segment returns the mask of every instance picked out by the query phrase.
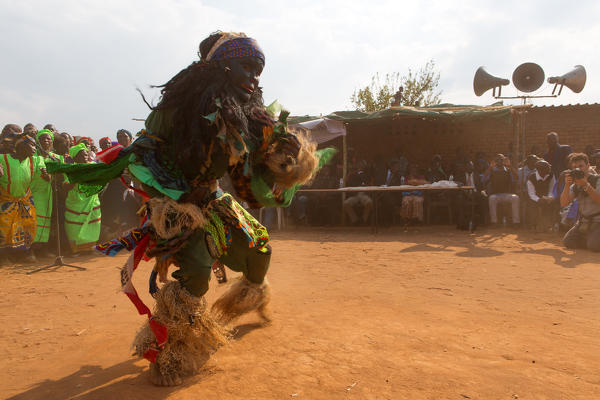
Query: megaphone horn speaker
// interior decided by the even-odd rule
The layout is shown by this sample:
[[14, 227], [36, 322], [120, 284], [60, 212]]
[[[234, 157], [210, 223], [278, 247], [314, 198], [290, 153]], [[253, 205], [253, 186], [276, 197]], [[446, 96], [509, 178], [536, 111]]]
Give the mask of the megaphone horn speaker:
[[512, 79], [515, 87], [522, 92], [532, 92], [540, 88], [544, 81], [545, 75], [543, 69], [538, 64], [527, 62], [529, 63], [524, 63], [518, 66], [513, 73]]
[[548, 77], [548, 83], [555, 84], [555, 86], [552, 93], [554, 94], [557, 85], [561, 85], [561, 87], [558, 94], [560, 94], [562, 90], [562, 86], [566, 86], [570, 89], [575, 93], [580, 93], [583, 89], [585, 85], [586, 81], [586, 72], [585, 68], [581, 65], [576, 65], [574, 69], [565, 74], [561, 76]]
[[490, 89], [494, 89], [494, 97], [495, 95], [495, 88], [499, 88], [499, 97], [501, 93], [501, 87], [509, 84], [510, 80], [497, 77], [490, 74], [486, 71], [485, 67], [481, 66], [477, 70], [474, 77], [473, 86], [474, 91], [477, 96], [480, 96], [484, 93]]

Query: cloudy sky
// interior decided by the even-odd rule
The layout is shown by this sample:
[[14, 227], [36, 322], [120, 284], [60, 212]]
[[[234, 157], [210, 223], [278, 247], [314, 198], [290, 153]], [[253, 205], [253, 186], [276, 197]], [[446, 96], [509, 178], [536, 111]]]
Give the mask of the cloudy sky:
[[[485, 65], [490, 73], [510, 79], [515, 68], [523, 62], [535, 62], [543, 67], [547, 76], [564, 74], [576, 64], [585, 65], [589, 76], [583, 93], [575, 94], [565, 89], [559, 99], [535, 99], [534, 105], [600, 102], [600, 81], [596, 73], [600, 64], [600, 2], [596, 1], [411, 1], [338, 1], [318, 0], [290, 1], [110, 0], [18, 1], [0, 0], [0, 13], [3, 17], [0, 26], [0, 124], [33, 122], [39, 127], [51, 121], [59, 130], [97, 138], [114, 134], [121, 127], [137, 132], [143, 125], [131, 118], [144, 118], [149, 112], [134, 89], [139, 86], [151, 99], [157, 100], [157, 92], [148, 85], [163, 83], [195, 59], [199, 42], [214, 30], [243, 31], [258, 40], [266, 55], [266, 66], [261, 79], [266, 103], [277, 99], [296, 115], [318, 115], [351, 108], [349, 98], [355, 89], [368, 84], [373, 73], [407, 72], [408, 68], [417, 69], [432, 58], [441, 75], [442, 102], [488, 105], [494, 101], [490, 92], [476, 98], [472, 89], [473, 75], [478, 66]], [[552, 88], [546, 83], [536, 94], [550, 94]], [[503, 89], [503, 95], [517, 95], [513, 86]]]

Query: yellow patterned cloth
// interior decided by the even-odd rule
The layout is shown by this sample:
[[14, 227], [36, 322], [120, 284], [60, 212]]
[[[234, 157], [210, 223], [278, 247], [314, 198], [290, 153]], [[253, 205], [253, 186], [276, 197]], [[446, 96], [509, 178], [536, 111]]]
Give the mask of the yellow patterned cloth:
[[29, 249], [35, 237], [37, 221], [35, 208], [30, 191], [26, 192], [24, 196], [18, 197], [13, 197], [4, 190], [0, 190], [0, 248], [25, 249]]

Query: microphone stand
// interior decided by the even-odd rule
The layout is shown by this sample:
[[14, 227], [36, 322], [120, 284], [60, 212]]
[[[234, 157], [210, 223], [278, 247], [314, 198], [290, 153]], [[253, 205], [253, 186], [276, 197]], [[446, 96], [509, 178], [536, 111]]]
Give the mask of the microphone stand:
[[27, 275], [35, 273], [53, 268], [57, 269], [61, 267], [69, 267], [74, 269], [83, 271], [87, 270], [86, 268], [69, 264], [65, 264], [61, 252], [61, 242], [60, 238], [61, 234], [60, 227], [60, 219], [58, 211], [58, 190], [57, 186], [56, 179], [52, 179], [53, 196], [54, 205], [53, 206], [56, 217], [56, 230], [57, 252], [57, 256], [53, 264], [42, 267], [32, 271], [26, 272]]

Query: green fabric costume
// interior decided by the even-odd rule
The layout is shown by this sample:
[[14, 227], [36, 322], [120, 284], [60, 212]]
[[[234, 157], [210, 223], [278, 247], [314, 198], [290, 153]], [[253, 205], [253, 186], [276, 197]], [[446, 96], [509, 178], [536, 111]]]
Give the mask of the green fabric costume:
[[[87, 194], [97, 193], [111, 179], [117, 178], [127, 166], [133, 178], [142, 183], [144, 189], [152, 198], [170, 198], [181, 202], [182, 196], [197, 193], [192, 202], [203, 211], [206, 222], [185, 240], [185, 244], [169, 255], [174, 257], [180, 269], [172, 274], [194, 296], [202, 296], [208, 288], [212, 265], [217, 258], [233, 270], [243, 272], [248, 280], [255, 283], [261, 283], [268, 268], [271, 251], [267, 243], [269, 239], [265, 228], [248, 213], [230, 196], [219, 191], [201, 190], [227, 173], [231, 176], [239, 198], [253, 207], [284, 207], [289, 205], [300, 184], [290, 188], [273, 191], [273, 179], [269, 171], [261, 162], [261, 152], [271, 144], [287, 138], [284, 112], [279, 122], [258, 141], [244, 137], [230, 127], [225, 129], [219, 111], [205, 117], [219, 128], [219, 133], [213, 142], [207, 162], [203, 166], [192, 165], [188, 167], [201, 172], [194, 181], [201, 182], [195, 186], [182, 177], [183, 173], [174, 165], [169, 144], [176, 140], [168, 111], [151, 111], [146, 121], [146, 128], [138, 134], [139, 138], [116, 159], [109, 164], [81, 164], [74, 166], [60, 166], [49, 162], [49, 172], [66, 172], [70, 180], [80, 182], [81, 191]], [[333, 157], [334, 149], [318, 151], [319, 167]], [[171, 242], [187, 233], [182, 231], [173, 237], [155, 237], [158, 246]], [[159, 169], [148, 160], [148, 154], [159, 154], [161, 162]], [[163, 170], [167, 171], [172, 180], [159, 179]], [[170, 183], [178, 180], [184, 183], [179, 189]]]
[[65, 229], [71, 248], [74, 252], [84, 250], [91, 250], [98, 240], [100, 235], [101, 219], [100, 201], [97, 194], [89, 196], [79, 190], [79, 183], [68, 192], [65, 203], [66, 210], [65, 213]]
[[44, 158], [42, 155], [33, 156], [38, 166], [35, 170], [31, 186], [31, 189], [37, 214], [37, 225], [36, 236], [34, 242], [48, 243], [51, 227], [52, 205], [52, 183], [43, 179], [41, 169], [45, 168], [45, 161], [51, 161], [55, 156], [57, 160], [59, 158], [51, 152], [49, 157]]
[[34, 157], [28, 157], [21, 162], [9, 154], [0, 154], [0, 164], [2, 167], [4, 172], [0, 180], [0, 186], [2, 189], [13, 197], [23, 197], [30, 189], [32, 181], [32, 170], [35, 177], [36, 171], [36, 167], [39, 167], [39, 160], [35, 160]]
[[0, 166], [3, 172], [0, 182], [0, 248], [29, 249], [35, 236], [36, 228], [36, 212], [30, 188], [32, 177], [36, 173], [37, 163], [33, 158], [29, 157], [21, 161], [8, 154], [0, 154]]

